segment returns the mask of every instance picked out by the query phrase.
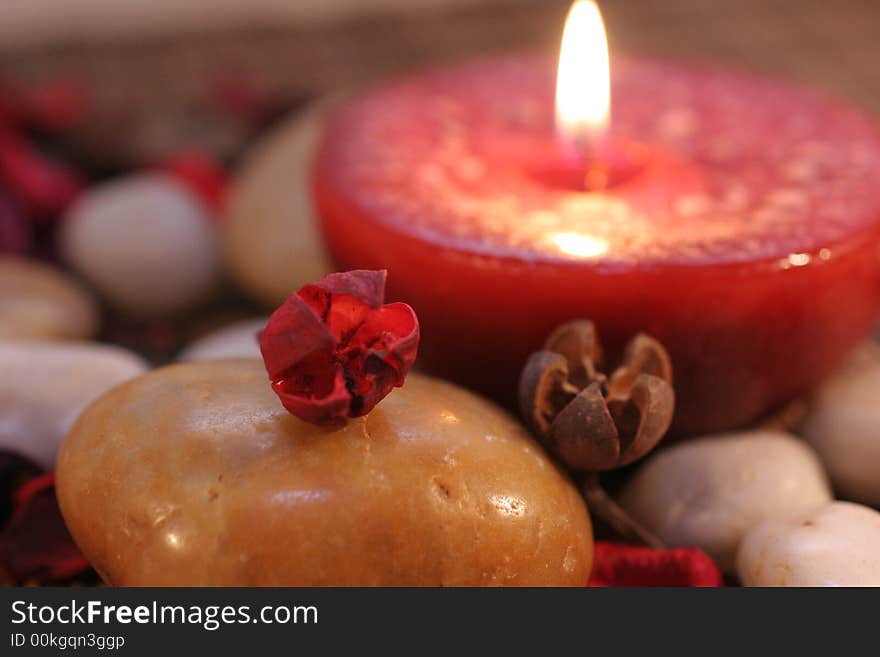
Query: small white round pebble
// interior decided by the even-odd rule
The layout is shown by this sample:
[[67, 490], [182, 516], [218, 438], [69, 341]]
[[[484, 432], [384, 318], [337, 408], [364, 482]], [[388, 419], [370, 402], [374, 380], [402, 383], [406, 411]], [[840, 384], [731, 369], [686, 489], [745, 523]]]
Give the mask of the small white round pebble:
[[117, 384], [139, 375], [148, 369], [147, 364], [136, 355], [120, 348], [90, 343], [0, 341], [0, 448], [16, 452], [49, 469], [53, 468], [59, 444], [84, 407], [104, 392]]
[[322, 108], [316, 107], [285, 124], [255, 148], [236, 177], [231, 192], [224, 224], [224, 246], [226, 263], [232, 277], [248, 292], [268, 304], [277, 305], [306, 283], [319, 279], [331, 270], [319, 232], [311, 197], [309, 174], [312, 154], [320, 131]]
[[88, 280], [117, 307], [138, 314], [162, 314], [181, 310], [202, 300], [212, 291], [220, 276], [219, 246], [215, 229], [205, 207], [184, 185], [163, 174], [139, 174], [106, 183], [90, 190], [74, 204], [62, 226], [61, 247], [67, 262]]
[[880, 507], [880, 345], [873, 342], [864, 345], [854, 353], [847, 363], [821, 385], [811, 402], [808, 414], [800, 431], [818, 453], [826, 468], [836, 492], [844, 498]]
[[836, 501], [793, 517], [768, 521], [757, 525], [747, 532], [742, 542], [737, 559], [737, 570], [741, 583], [746, 586], [776, 586], [799, 587], [840, 586], [880, 586], [880, 513], [868, 507], [856, 503]]
[[234, 323], [210, 333], [196, 340], [183, 350], [178, 359], [182, 361], [203, 360], [214, 360], [232, 358], [262, 358], [257, 337], [260, 331], [265, 328], [269, 317], [263, 317]]
[[47, 340], [79, 340], [91, 338], [98, 328], [98, 312], [93, 297], [75, 281], [64, 273], [38, 261], [12, 257], [0, 257], [0, 339]]
[[787, 516], [812, 509], [831, 500], [830, 488], [818, 458], [810, 447], [800, 439], [781, 432], [761, 430], [757, 431], [708, 436], [677, 444], [649, 457], [624, 486], [619, 497], [619, 504], [671, 547], [695, 546], [704, 549], [724, 572], [733, 572], [739, 542], [747, 530], [766, 519]]

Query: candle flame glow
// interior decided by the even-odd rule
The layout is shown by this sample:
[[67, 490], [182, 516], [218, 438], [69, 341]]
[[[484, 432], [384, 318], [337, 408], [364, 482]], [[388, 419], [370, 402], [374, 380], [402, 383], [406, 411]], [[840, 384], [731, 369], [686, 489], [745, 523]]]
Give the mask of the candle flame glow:
[[552, 235], [551, 240], [558, 249], [563, 253], [582, 258], [595, 258], [607, 252], [609, 248], [608, 242], [604, 239], [581, 233], [575, 232], [560, 232]]
[[556, 129], [560, 138], [583, 146], [601, 140], [607, 130], [610, 119], [610, 70], [608, 46], [602, 16], [596, 3], [591, 0], [576, 0], [570, 8], [563, 32], [557, 76], [556, 97]]

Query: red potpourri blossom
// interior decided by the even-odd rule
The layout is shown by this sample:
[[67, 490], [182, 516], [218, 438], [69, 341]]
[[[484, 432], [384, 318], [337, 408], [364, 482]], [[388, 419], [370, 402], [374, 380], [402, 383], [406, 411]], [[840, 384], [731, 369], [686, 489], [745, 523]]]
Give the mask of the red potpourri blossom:
[[595, 543], [594, 562], [588, 586], [601, 587], [722, 587], [724, 583], [721, 573], [707, 554], [698, 548], [680, 548], [669, 550], [659, 550], [648, 547], [621, 543], [599, 541]]
[[274, 312], [260, 338], [260, 347], [273, 388], [287, 410], [303, 420], [320, 425], [343, 425], [346, 419], [365, 415], [394, 388], [402, 385], [416, 357], [419, 340], [419, 326], [415, 311], [405, 303], [384, 304], [386, 271], [356, 270], [331, 274], [316, 282], [303, 287]]

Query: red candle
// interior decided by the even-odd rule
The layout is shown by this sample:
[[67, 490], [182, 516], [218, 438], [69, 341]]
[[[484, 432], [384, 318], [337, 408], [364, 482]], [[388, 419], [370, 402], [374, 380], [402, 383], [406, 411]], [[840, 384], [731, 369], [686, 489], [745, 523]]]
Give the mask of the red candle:
[[612, 353], [638, 330], [662, 340], [673, 358], [678, 402], [674, 429], [679, 433], [707, 432], [743, 425], [807, 390], [836, 365], [847, 350], [868, 334], [880, 307], [880, 136], [871, 121], [851, 106], [774, 80], [720, 70], [641, 59], [616, 60], [612, 82], [613, 118], [600, 168], [611, 173], [607, 188], [592, 192], [584, 182], [587, 167], [560, 147], [554, 127], [554, 62], [543, 57], [511, 56], [431, 71], [394, 81], [338, 109], [329, 119], [314, 167], [314, 194], [329, 250], [341, 268], [388, 268], [388, 295], [408, 301], [418, 311], [422, 327], [420, 363], [428, 370], [512, 401], [523, 361], [558, 323], [577, 317], [593, 318]]

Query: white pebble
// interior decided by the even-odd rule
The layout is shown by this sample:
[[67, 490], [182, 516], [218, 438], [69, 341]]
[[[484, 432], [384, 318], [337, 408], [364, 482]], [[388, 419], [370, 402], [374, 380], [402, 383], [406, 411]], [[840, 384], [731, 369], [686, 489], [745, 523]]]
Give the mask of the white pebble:
[[100, 185], [83, 196], [72, 208], [62, 227], [61, 246], [67, 262], [87, 279], [117, 307], [139, 314], [162, 314], [183, 309], [204, 299], [218, 281], [220, 273], [218, 242], [214, 227], [202, 203], [184, 186], [169, 176], [158, 174], [140, 174]]
[[863, 505], [839, 501], [824, 505], [815, 510], [785, 519], [770, 520], [753, 528], [743, 538], [737, 560], [737, 569], [741, 583], [746, 586], [777, 586], [800, 587], [835, 586], [880, 586], [880, 513]]
[[784, 433], [772, 431], [755, 431], [702, 437], [674, 445], [650, 457], [624, 486], [619, 499], [620, 504], [671, 547], [695, 546], [704, 549], [724, 572], [733, 572], [738, 543], [749, 528], [769, 518], [784, 517], [819, 506], [831, 500], [830, 489], [818, 458], [803, 441]]
[[195, 341], [185, 348], [178, 358], [182, 361], [203, 360], [213, 360], [229, 358], [262, 358], [257, 338], [258, 334], [267, 324], [268, 318], [264, 317], [237, 322], [208, 334]]
[[120, 348], [89, 343], [34, 342], [0, 341], [0, 449], [11, 450], [29, 458], [48, 469], [52, 468], [61, 441], [80, 413], [89, 403], [111, 387], [146, 371], [147, 364], [137, 356]]
[[868, 343], [855, 353], [847, 364], [826, 380], [817, 391], [801, 431], [818, 453], [826, 468], [837, 493], [844, 498], [880, 507], [880, 347], [875, 343]]

